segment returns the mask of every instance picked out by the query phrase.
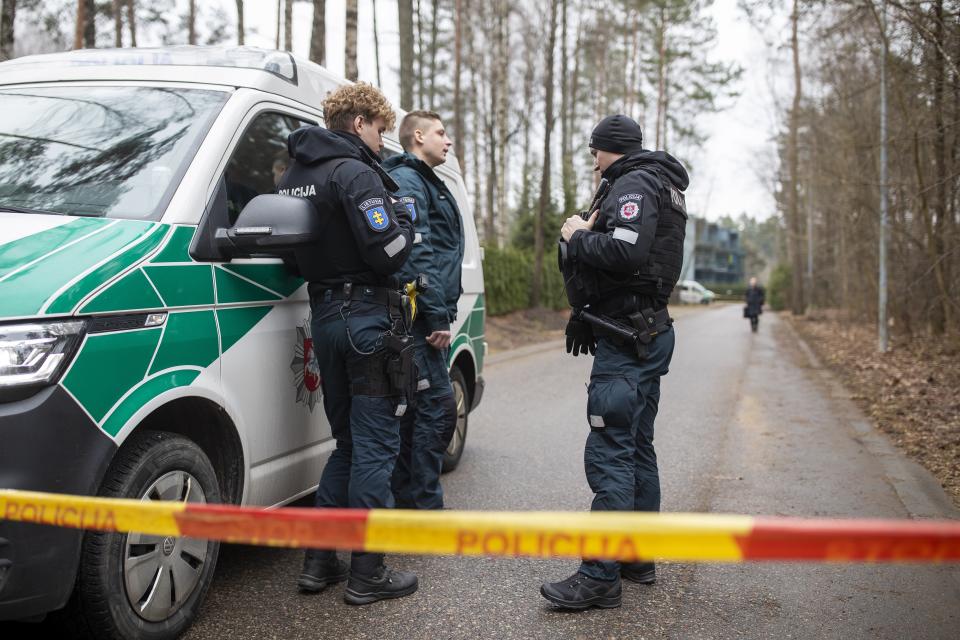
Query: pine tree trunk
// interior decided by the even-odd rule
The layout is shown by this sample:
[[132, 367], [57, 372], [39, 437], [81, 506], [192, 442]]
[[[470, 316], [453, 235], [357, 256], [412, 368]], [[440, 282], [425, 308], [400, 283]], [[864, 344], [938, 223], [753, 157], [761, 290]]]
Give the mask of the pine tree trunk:
[[376, 0], [371, 0], [371, 7], [373, 16], [373, 32], [374, 48], [376, 75], [378, 87], [382, 87], [380, 57], [379, 34], [377, 12]]
[[946, 134], [944, 112], [944, 99], [946, 75], [944, 49], [944, 21], [943, 0], [936, 0], [934, 7], [934, 79], [933, 106], [935, 125], [934, 135], [935, 175], [936, 186], [933, 246], [935, 259], [934, 268], [934, 275], [938, 291], [938, 295], [931, 318], [931, 327], [935, 335], [942, 335], [951, 323], [949, 293], [944, 271], [944, 264], [946, 255], [945, 238], [948, 201], [947, 200]]
[[510, 89], [509, 83], [510, 77], [509, 34], [510, 14], [510, 3], [506, 0], [500, 0], [498, 9], [497, 64], [499, 71], [499, 84], [497, 110], [496, 110], [498, 162], [496, 209], [499, 223], [498, 238], [505, 236], [507, 217], [507, 196], [506, 179], [509, 174], [510, 167], [508, 150], [509, 138], [509, 111]]
[[2, 9], [0, 12], [0, 61], [14, 58], [15, 35], [14, 26], [16, 15], [16, 0], [3, 0]]
[[293, 48], [292, 43], [292, 22], [293, 0], [285, 0], [284, 11], [284, 50], [292, 52]]
[[74, 49], [89, 48], [95, 48], [95, 4], [94, 0], [78, 0], [76, 32], [75, 34]]
[[122, 47], [122, 34], [123, 30], [122, 11], [122, 4], [123, 0], [113, 0], [112, 6], [115, 30], [115, 47], [120, 48]]
[[454, 132], [453, 136], [455, 152], [462, 172], [466, 172], [466, 136], [464, 130], [463, 100], [462, 89], [463, 9], [463, 0], [455, 0], [454, 15], [454, 25], [455, 29], [454, 40]]
[[804, 280], [803, 252], [801, 248], [802, 234], [799, 207], [799, 143], [798, 139], [800, 110], [802, 94], [802, 80], [799, 53], [798, 24], [799, 20], [799, 0], [793, 0], [793, 10], [791, 16], [791, 43], [794, 77], [794, 93], [792, 106], [789, 117], [788, 146], [787, 150], [788, 178], [787, 209], [789, 236], [790, 259], [792, 270], [791, 309], [794, 315], [802, 315], [805, 308], [803, 284]]
[[196, 36], [196, 0], [189, 0], [188, 19], [188, 44], [193, 45], [197, 45]]
[[551, 6], [544, 86], [546, 94], [544, 115], [545, 123], [543, 154], [544, 160], [537, 214], [534, 227], [534, 245], [535, 255], [531, 302], [534, 308], [541, 308], [543, 300], [543, 285], [542, 278], [544, 254], [544, 227], [550, 202], [551, 142], [554, 119], [553, 107], [554, 89], [554, 64], [557, 24], [557, 0], [551, 0]]
[[275, 47], [278, 51], [281, 49], [281, 37], [282, 33], [281, 28], [283, 8], [283, 0], [277, 0], [277, 17], [276, 34]]
[[429, 51], [429, 66], [427, 102], [429, 110], [435, 110], [436, 74], [437, 43], [438, 37], [438, 26], [439, 0], [432, 0], [431, 11], [431, 29]]
[[416, 27], [416, 67], [414, 75], [416, 80], [417, 93], [415, 99], [418, 105], [421, 109], [425, 98], [425, 82], [424, 63], [425, 47], [423, 33], [423, 14], [421, 10], [421, 0], [417, 0], [415, 9]]
[[576, 208], [570, 130], [572, 124], [568, 116], [570, 105], [570, 87], [574, 80], [569, 77], [568, 50], [568, 0], [561, 0], [561, 76], [560, 80], [561, 96], [560, 118], [561, 130], [561, 163], [563, 198], [563, 211], [565, 217], [569, 217]]
[[127, 0], [126, 6], [127, 8], [127, 19], [130, 36], [130, 47], [137, 47], [136, 32], [136, 19], [135, 0]]
[[663, 149], [663, 133], [665, 128], [666, 108], [666, 56], [667, 50], [666, 41], [666, 9], [662, 6], [659, 11], [659, 19], [657, 35], [657, 41], [659, 53], [657, 67], [658, 89], [655, 148]]
[[346, 0], [346, 23], [345, 46], [345, 74], [348, 79], [354, 81], [358, 80], [357, 53], [358, 2], [358, 0]]
[[237, 14], [237, 38], [239, 46], [243, 46], [245, 42], [244, 9], [243, 0], [236, 0]]
[[409, 111], [413, 109], [413, 71], [414, 49], [413, 18], [413, 7], [412, 0], [398, 0], [398, 15], [400, 46], [400, 86], [401, 92], [400, 105], [402, 109]]
[[313, 0], [313, 15], [310, 51], [309, 56], [311, 60], [321, 65], [325, 65], [325, 0]]

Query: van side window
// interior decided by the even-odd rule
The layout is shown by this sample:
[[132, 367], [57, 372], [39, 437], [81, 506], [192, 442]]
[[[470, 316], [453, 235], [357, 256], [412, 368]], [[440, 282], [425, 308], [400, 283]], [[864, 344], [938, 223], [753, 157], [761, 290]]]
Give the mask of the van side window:
[[276, 112], [268, 112], [258, 115], [246, 130], [237, 145], [226, 167], [225, 178], [229, 223], [233, 225], [244, 206], [257, 195], [276, 192], [276, 185], [289, 165], [289, 158], [286, 145], [288, 135], [300, 126], [316, 124]]

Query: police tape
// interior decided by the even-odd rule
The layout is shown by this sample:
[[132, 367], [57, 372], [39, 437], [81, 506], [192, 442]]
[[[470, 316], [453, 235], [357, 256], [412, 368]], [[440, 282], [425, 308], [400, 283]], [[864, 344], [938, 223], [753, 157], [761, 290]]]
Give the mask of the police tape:
[[726, 562], [753, 561], [911, 562], [960, 562], [960, 521], [839, 520], [699, 514], [432, 511], [287, 508], [271, 509], [175, 502], [160, 502], [0, 490], [0, 520], [115, 532], [138, 532], [151, 535], [213, 539], [234, 543], [289, 547], [312, 547], [439, 555], [614, 558], [622, 561], [659, 560]]

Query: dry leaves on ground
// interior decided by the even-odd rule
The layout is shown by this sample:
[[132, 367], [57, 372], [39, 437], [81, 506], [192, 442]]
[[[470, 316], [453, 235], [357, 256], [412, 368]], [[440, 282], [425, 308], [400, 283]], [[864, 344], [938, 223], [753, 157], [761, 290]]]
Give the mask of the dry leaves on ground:
[[490, 353], [505, 351], [541, 342], [564, 338], [564, 330], [570, 314], [569, 310], [528, 309], [499, 316], [487, 316], [485, 326], [485, 337], [489, 345]]
[[876, 332], [873, 326], [845, 322], [837, 315], [822, 312], [795, 320], [794, 324], [824, 362], [836, 371], [857, 402], [883, 431], [902, 449], [932, 472], [943, 485], [956, 504], [960, 505], [960, 340], [928, 337], [895, 337], [891, 339], [891, 349], [885, 354], [878, 353]]

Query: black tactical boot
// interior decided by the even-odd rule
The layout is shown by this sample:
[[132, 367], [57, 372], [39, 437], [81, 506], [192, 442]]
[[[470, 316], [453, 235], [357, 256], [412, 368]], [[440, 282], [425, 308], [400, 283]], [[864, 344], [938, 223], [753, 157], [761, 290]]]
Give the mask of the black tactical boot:
[[297, 583], [300, 590], [308, 592], [321, 592], [325, 587], [345, 580], [350, 572], [347, 563], [339, 559], [334, 551], [328, 550], [308, 549], [306, 552], [302, 572], [299, 577]]
[[648, 585], [656, 583], [656, 575], [655, 564], [652, 562], [635, 562], [631, 563], [620, 563], [620, 573], [622, 578], [636, 583]]
[[351, 561], [350, 576], [345, 593], [344, 599], [347, 604], [356, 605], [369, 604], [380, 600], [403, 597], [414, 593], [418, 587], [418, 580], [416, 575], [410, 572], [397, 571], [387, 568], [383, 563], [383, 554], [354, 553]]
[[621, 580], [606, 581], [596, 580], [578, 572], [569, 578], [560, 582], [552, 583], [544, 583], [541, 588], [541, 593], [547, 600], [563, 608], [580, 610], [595, 606], [602, 608], [615, 608], [621, 606]]

